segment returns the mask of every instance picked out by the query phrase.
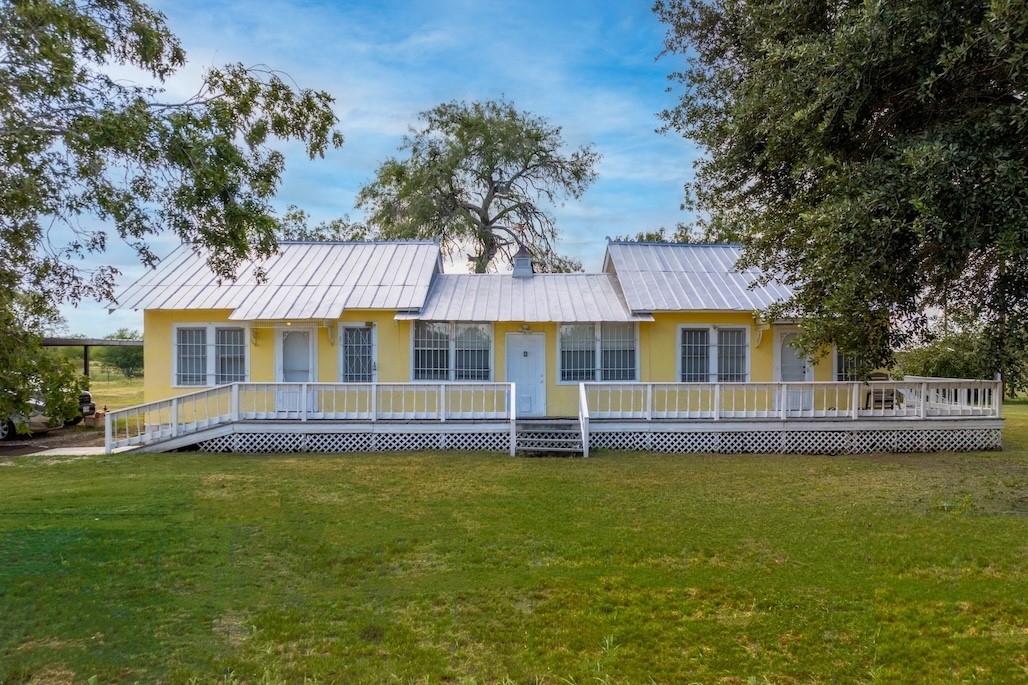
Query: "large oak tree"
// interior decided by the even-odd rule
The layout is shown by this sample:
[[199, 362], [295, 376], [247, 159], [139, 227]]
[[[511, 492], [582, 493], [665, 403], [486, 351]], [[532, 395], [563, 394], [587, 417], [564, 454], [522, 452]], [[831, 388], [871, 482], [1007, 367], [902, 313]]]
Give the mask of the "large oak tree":
[[557, 227], [546, 206], [566, 197], [579, 198], [595, 178], [594, 168], [600, 156], [588, 146], [565, 152], [561, 130], [505, 101], [477, 103], [449, 102], [422, 113], [422, 126], [413, 128], [400, 149], [409, 155], [403, 160], [392, 158], [381, 164], [373, 180], [361, 190], [357, 203], [368, 210], [368, 222], [382, 237], [440, 239], [446, 253], [469, 248], [468, 259], [474, 272], [482, 272], [516, 252], [520, 242], [532, 251], [543, 269], [554, 271], [580, 270], [580, 265], [555, 253]]
[[681, 103], [664, 113], [666, 124], [707, 149], [687, 190], [687, 203], [706, 214], [709, 229], [745, 241], [747, 260], [783, 277], [795, 287], [796, 297], [776, 313], [804, 318], [807, 350], [835, 343], [874, 366], [890, 363], [892, 350], [920, 337], [934, 311], [958, 311], [986, 326], [991, 367], [1000, 371], [1024, 344], [1028, 310], [1028, 7], [1023, 0], [660, 0], [654, 10], [667, 25], [666, 52], [684, 61], [673, 77], [681, 86]]
[[[341, 143], [329, 94], [300, 88], [272, 69], [235, 64], [207, 70], [195, 95], [178, 101], [165, 97], [164, 86], [186, 62], [186, 55], [162, 15], [137, 0], [0, 0], [0, 311], [0, 417], [27, 411], [29, 398], [69, 379], [54, 374], [39, 361], [38, 338], [55, 319], [57, 306], [86, 298], [110, 299], [117, 270], [111, 265], [83, 271], [81, 257], [103, 252], [111, 239], [129, 242], [146, 264], [155, 261], [147, 240], [163, 230], [211, 248], [211, 267], [229, 276], [239, 260], [272, 253], [278, 224], [270, 204], [283, 172], [284, 156], [271, 145], [277, 140], [300, 140], [312, 158]], [[48, 397], [51, 413], [59, 417], [76, 411], [74, 392], [65, 402]], [[125, 78], [130, 69], [138, 70], [140, 84]]]

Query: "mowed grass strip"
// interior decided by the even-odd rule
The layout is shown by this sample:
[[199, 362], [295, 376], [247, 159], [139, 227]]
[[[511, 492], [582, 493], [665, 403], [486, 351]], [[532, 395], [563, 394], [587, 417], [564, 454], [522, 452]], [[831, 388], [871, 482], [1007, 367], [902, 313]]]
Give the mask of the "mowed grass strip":
[[998, 453], [841, 457], [664, 455], [601, 453], [590, 459], [524, 459], [474, 454], [231, 456], [124, 456], [48, 461], [21, 457], [0, 463], [0, 683], [158, 682], [177, 683], [727, 683], [1022, 683], [1028, 671], [1028, 405], [1007, 405], [1006, 451]]

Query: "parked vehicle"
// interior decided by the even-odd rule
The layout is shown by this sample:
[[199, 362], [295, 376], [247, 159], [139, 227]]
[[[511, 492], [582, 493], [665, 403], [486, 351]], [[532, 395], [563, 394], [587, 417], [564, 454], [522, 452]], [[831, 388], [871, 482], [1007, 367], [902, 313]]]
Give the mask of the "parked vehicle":
[[64, 425], [69, 426], [76, 425], [81, 422], [83, 418], [96, 414], [96, 406], [89, 391], [84, 391], [79, 397], [80, 414], [72, 419], [65, 421]]
[[[79, 423], [84, 417], [94, 415], [96, 409], [90, 392], [86, 391], [79, 396], [80, 414], [74, 418], [58, 424], [46, 415], [42, 403], [34, 400], [30, 403], [33, 408], [29, 415], [23, 419], [27, 423], [31, 434], [41, 434]], [[0, 441], [12, 440], [18, 436], [17, 426], [19, 422], [16, 417], [10, 417], [0, 422]]]

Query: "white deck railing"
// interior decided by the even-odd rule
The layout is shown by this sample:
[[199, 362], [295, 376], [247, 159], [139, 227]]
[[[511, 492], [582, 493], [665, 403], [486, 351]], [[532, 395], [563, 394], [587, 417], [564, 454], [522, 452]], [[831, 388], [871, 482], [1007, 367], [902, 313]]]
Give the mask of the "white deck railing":
[[107, 452], [118, 447], [145, 445], [191, 434], [210, 427], [245, 420], [307, 421], [320, 420], [371, 422], [412, 420], [421, 421], [492, 420], [510, 422], [512, 439], [514, 434], [515, 384], [507, 383], [237, 383], [203, 390], [177, 397], [110, 412], [105, 417]]
[[1001, 414], [1002, 386], [997, 381], [930, 379], [919, 378], [892, 381], [854, 382], [746, 383], [583, 383], [581, 391], [584, 415], [592, 419], [631, 420], [672, 420], [779, 419], [784, 421], [799, 419], [919, 419], [946, 417], [970, 417], [999, 418]]
[[[908, 378], [902, 380], [865, 383], [810, 382], [806, 383], [582, 383], [579, 387], [579, 422], [587, 456], [591, 421], [645, 421], [816, 420], [820, 419], [888, 421], [945, 418], [1001, 418], [1002, 385], [997, 381]], [[512, 455], [516, 444], [515, 385], [510, 383], [456, 383], [239, 383], [201, 390], [187, 395], [110, 412], [106, 417], [106, 448], [109, 453], [113, 448], [147, 445], [195, 433], [206, 428], [241, 421], [347, 421], [373, 423], [380, 421], [438, 422], [480, 420], [509, 422]]]

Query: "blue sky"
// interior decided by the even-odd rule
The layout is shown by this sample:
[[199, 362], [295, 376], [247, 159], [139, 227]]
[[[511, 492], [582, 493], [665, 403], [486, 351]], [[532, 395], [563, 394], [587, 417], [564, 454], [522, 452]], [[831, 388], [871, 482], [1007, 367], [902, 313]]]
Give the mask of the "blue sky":
[[[323, 159], [308, 161], [299, 145], [288, 145], [285, 177], [276, 204], [281, 209], [294, 204], [306, 210], [315, 222], [345, 215], [362, 218], [353, 206], [356, 193], [386, 158], [397, 155], [403, 136], [421, 112], [445, 101], [505, 99], [561, 128], [569, 147], [591, 144], [602, 155], [596, 182], [583, 197], [552, 209], [563, 236], [558, 249], [581, 260], [586, 270], [598, 270], [607, 236], [673, 226], [689, 219], [680, 209], [683, 184], [689, 177], [697, 150], [677, 134], [659, 135], [658, 111], [675, 104], [666, 75], [677, 67], [676, 57], [657, 60], [665, 31], [650, 10], [651, 0], [534, 0], [499, 2], [460, 0], [357, 2], [163, 0], [152, 4], [166, 14], [170, 27], [187, 51], [188, 63], [167, 85], [169, 100], [194, 93], [205, 68], [232, 62], [264, 64], [285, 72], [300, 85], [332, 93], [346, 144]], [[141, 313], [119, 311], [110, 316], [101, 304], [85, 303], [63, 311], [69, 333], [101, 336], [123, 327], [142, 329]], [[103, 258], [122, 269], [121, 285], [133, 281], [142, 271], [130, 250], [114, 245]], [[155, 242], [158, 254], [168, 254], [177, 242], [167, 235]]]

